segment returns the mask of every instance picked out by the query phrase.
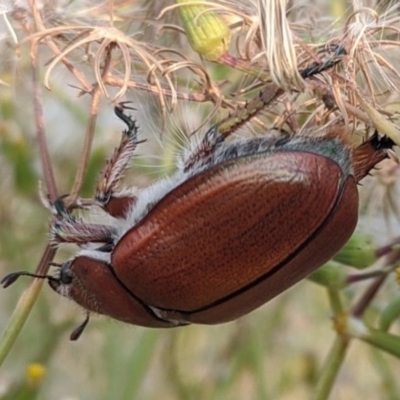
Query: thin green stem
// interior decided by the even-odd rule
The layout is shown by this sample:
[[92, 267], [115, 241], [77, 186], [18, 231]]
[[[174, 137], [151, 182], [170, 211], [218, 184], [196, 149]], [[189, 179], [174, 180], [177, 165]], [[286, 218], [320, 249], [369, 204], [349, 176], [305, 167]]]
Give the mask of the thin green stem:
[[349, 339], [341, 336], [337, 336], [334, 343], [332, 348], [325, 362], [320, 373], [314, 395], [313, 400], [327, 400], [330, 395], [338, 374], [343, 363], [346, 355], [349, 344]]
[[[13, 313], [0, 341], [0, 364], [1, 366], [13, 346], [29, 315], [33, 307], [40, 292], [42, 286], [45, 280], [43, 279], [34, 279], [30, 285], [22, 295]], [[39, 264], [39, 270], [42, 265], [48, 265], [49, 261], [53, 259], [56, 250], [48, 246], [45, 251]]]
[[331, 288], [327, 288], [330, 302], [332, 310], [334, 314], [335, 315], [339, 315], [344, 313], [344, 309], [341, 298], [340, 293], [340, 291]]
[[[341, 366], [344, 361], [349, 342], [349, 339], [343, 336], [338, 335], [320, 373], [313, 400], [324, 400], [329, 398], [332, 389]], [[328, 293], [332, 310], [335, 316], [340, 316], [344, 314], [344, 309], [339, 291], [328, 287]]]

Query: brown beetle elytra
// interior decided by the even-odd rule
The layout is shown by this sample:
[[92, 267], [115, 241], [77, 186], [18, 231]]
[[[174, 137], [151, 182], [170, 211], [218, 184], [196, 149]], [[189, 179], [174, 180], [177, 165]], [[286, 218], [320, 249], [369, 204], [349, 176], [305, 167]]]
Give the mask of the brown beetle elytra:
[[[356, 224], [358, 199], [355, 180], [349, 175], [346, 155], [341, 155], [341, 165], [318, 152], [318, 145], [313, 155], [313, 144], [299, 142], [295, 151], [281, 146], [270, 152], [253, 154], [222, 162], [191, 178], [166, 195], [139, 224], [128, 230], [116, 244], [111, 256], [111, 263], [118, 278], [139, 298], [156, 309], [184, 312], [181, 322], [219, 323], [235, 319], [261, 305], [306, 275], [337, 252], [350, 236]], [[313, 241], [326, 230], [331, 236], [325, 246], [324, 254], [320, 255]], [[286, 271], [286, 265], [306, 251], [311, 253], [309, 262], [297, 265], [292, 274], [290, 266]], [[346, 222], [346, 229], [340, 229], [336, 218]], [[345, 153], [338, 145], [336, 151]], [[301, 147], [311, 148], [306, 153]], [[326, 142], [327, 146], [336, 144]]]

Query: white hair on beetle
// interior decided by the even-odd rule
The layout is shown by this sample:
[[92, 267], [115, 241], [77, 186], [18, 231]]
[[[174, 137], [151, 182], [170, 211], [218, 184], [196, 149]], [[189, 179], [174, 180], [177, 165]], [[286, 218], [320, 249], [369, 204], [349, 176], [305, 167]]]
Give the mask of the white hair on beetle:
[[96, 250], [88, 249], [83, 249], [77, 253], [76, 257], [85, 257], [103, 262], [107, 264], [111, 264], [111, 253], [109, 252], [104, 252]]

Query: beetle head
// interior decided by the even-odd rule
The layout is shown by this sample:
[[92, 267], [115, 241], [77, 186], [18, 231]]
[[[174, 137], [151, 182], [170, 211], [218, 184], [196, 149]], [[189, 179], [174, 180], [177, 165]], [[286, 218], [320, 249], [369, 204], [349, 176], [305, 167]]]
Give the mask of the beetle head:
[[[166, 320], [160, 319], [154, 310], [135, 297], [115, 275], [113, 269], [104, 259], [103, 253], [91, 251], [88, 255], [79, 255], [75, 258], [61, 265], [58, 276], [49, 279], [49, 285], [58, 293], [72, 300], [90, 312], [105, 315], [124, 322], [147, 327], [169, 327], [176, 326], [176, 323]], [[99, 258], [94, 258], [97, 253], [101, 254]]]

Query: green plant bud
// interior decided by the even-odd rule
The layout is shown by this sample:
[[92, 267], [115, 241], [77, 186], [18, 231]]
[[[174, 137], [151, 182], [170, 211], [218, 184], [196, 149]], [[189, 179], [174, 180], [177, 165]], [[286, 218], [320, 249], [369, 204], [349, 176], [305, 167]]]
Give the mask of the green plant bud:
[[347, 282], [347, 275], [338, 262], [330, 261], [309, 275], [308, 279], [313, 282], [332, 289], [340, 289], [346, 286]]
[[333, 258], [337, 262], [359, 269], [363, 269], [368, 267], [374, 263], [377, 258], [375, 254], [377, 247], [374, 243], [369, 235], [360, 232], [356, 232], [345, 245]]
[[231, 39], [231, 32], [225, 21], [215, 12], [209, 9], [209, 6], [198, 5], [199, 1], [187, 0], [176, 0], [176, 3], [183, 4], [179, 9], [185, 31], [192, 47], [194, 51], [210, 60], [217, 60], [226, 53], [229, 47]]

